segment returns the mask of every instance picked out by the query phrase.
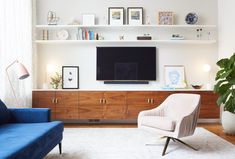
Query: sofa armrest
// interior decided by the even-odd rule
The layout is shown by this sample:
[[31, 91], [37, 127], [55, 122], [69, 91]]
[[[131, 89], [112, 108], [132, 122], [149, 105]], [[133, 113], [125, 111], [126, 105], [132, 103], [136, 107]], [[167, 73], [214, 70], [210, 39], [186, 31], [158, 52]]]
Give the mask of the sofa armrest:
[[11, 122], [16, 123], [36, 123], [49, 122], [50, 120], [50, 109], [46, 108], [12, 108], [8, 109], [10, 110], [12, 118]]

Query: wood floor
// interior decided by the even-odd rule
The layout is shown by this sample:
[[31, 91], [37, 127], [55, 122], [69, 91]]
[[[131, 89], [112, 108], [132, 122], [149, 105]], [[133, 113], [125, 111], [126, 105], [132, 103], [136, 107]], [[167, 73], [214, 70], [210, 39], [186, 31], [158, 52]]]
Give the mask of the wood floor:
[[[137, 127], [136, 124], [104, 124], [65, 124], [65, 128], [135, 128]], [[208, 130], [208, 131], [212, 132], [217, 135], [234, 144], [235, 144], [235, 136], [229, 135], [224, 133], [223, 130], [222, 126], [219, 124], [198, 124], [198, 127], [202, 127]]]

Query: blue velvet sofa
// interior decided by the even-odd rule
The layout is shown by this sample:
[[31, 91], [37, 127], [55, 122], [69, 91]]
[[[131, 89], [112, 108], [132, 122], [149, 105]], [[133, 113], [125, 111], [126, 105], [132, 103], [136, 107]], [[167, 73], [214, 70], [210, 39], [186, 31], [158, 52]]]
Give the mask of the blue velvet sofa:
[[50, 122], [50, 109], [42, 108], [31, 108], [11, 109], [7, 109], [4, 103], [0, 99], [0, 159], [41, 159], [47, 155], [56, 145], [59, 145], [59, 151], [61, 155], [61, 143], [63, 136], [63, 131], [64, 127], [62, 122], [56, 121]]

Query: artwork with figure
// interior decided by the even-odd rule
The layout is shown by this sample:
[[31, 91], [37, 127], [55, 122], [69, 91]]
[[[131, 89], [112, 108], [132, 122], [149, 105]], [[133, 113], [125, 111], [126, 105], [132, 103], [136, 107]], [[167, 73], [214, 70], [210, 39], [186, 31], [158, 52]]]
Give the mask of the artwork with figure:
[[171, 88], [185, 88], [186, 86], [184, 71], [184, 67], [182, 66], [165, 66], [165, 86]]
[[63, 66], [62, 69], [62, 88], [65, 89], [78, 89], [78, 67], [76, 66]]

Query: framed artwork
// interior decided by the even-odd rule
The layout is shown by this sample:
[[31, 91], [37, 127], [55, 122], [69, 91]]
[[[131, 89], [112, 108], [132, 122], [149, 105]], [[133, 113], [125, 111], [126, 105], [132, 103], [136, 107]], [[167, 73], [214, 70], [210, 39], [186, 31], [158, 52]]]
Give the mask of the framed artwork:
[[159, 12], [158, 15], [158, 19], [159, 17], [158, 21], [159, 25], [173, 25], [174, 20], [173, 13], [174, 12]]
[[127, 24], [132, 25], [142, 25], [143, 23], [143, 7], [128, 7], [127, 10]]
[[108, 10], [108, 24], [111, 25], [123, 25], [124, 23], [124, 8], [122, 7], [109, 7]]
[[184, 66], [178, 65], [166, 65], [165, 67], [164, 65], [165, 86], [171, 88], [184, 88], [186, 87], [185, 76], [185, 70]]
[[62, 66], [62, 89], [78, 89], [79, 87], [79, 67], [77, 66]]

